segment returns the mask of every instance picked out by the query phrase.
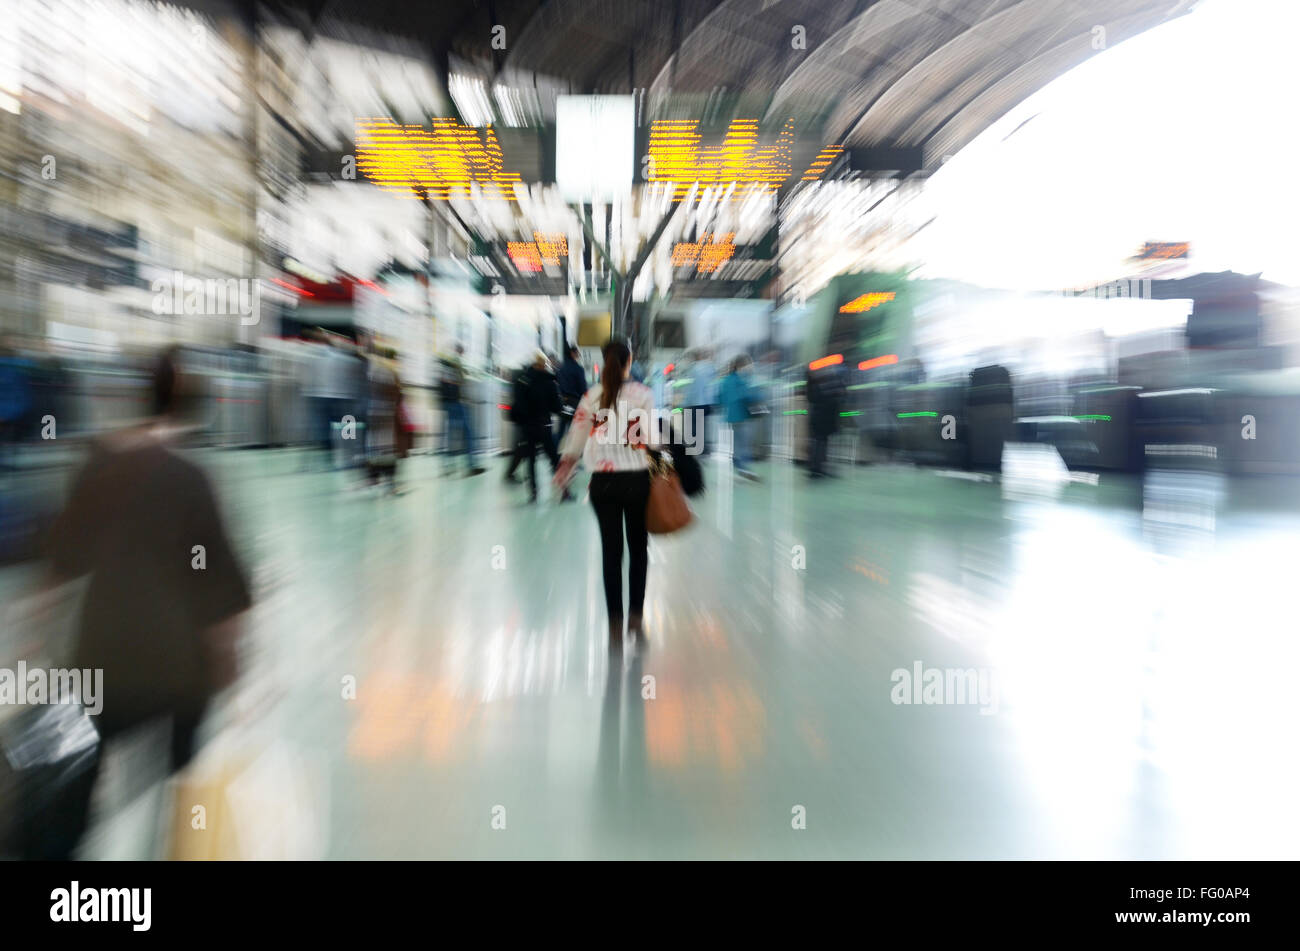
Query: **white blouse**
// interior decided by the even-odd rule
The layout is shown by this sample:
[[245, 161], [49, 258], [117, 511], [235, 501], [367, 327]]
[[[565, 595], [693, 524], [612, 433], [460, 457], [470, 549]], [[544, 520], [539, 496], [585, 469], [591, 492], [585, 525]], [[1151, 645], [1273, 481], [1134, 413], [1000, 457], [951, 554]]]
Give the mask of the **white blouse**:
[[[631, 442], [648, 442], [654, 419], [654, 399], [650, 387], [627, 379], [621, 385], [613, 407], [608, 410], [600, 410], [601, 387], [598, 383], [584, 394], [576, 410], [562, 448], [564, 456], [582, 456], [585, 465], [592, 473], [646, 470], [648, 466], [647, 454], [642, 448], [633, 448]], [[632, 439], [628, 439], [630, 426]]]

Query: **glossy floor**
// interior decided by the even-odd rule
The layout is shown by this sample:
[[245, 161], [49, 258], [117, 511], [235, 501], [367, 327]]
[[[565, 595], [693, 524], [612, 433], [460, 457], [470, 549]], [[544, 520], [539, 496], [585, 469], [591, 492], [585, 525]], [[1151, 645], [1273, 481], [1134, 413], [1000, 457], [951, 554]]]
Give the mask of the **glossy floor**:
[[[841, 468], [841, 478], [812, 483], [787, 462], [763, 465], [760, 485], [733, 480], [725, 459], [708, 462], [710, 488], [688, 533], [652, 541], [646, 645], [607, 651], [595, 524], [588, 505], [525, 504], [525, 489], [503, 485], [497, 468], [479, 479], [445, 475], [434, 458], [409, 459], [397, 499], [355, 490], [344, 472], [302, 472], [295, 452], [227, 452], [204, 454], [257, 587], [247, 680], [215, 719], [205, 763], [229, 780], [232, 761], [243, 764], [221, 821], [239, 825], [238, 854], [338, 858], [503, 857], [858, 857], [913, 858], [1298, 857], [1295, 754], [1297, 646], [1294, 540], [1300, 519], [1293, 482], [1222, 483], [1191, 474], [1023, 489], [912, 467]], [[163, 800], [146, 799], [106, 820], [87, 855], [137, 854]]]

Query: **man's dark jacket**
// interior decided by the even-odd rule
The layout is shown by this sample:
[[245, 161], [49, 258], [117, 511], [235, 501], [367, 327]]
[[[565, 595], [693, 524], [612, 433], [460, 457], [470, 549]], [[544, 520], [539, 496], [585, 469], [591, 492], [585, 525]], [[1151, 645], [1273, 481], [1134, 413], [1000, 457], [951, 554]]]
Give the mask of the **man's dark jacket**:
[[563, 411], [555, 376], [546, 370], [528, 366], [516, 377], [515, 390], [516, 410], [512, 414], [518, 424], [525, 428], [550, 426], [552, 415]]
[[571, 409], [576, 408], [587, 388], [587, 380], [585, 370], [573, 357], [567, 354], [556, 376], [561, 398], [565, 406]]

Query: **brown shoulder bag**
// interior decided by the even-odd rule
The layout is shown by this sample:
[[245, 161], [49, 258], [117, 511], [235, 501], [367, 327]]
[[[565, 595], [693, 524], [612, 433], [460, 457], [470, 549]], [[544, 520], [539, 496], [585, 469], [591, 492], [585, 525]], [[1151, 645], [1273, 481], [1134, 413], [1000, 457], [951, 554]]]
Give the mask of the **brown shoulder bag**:
[[650, 491], [646, 511], [646, 524], [648, 532], [654, 534], [667, 534], [679, 531], [691, 523], [693, 515], [672, 462], [661, 454], [644, 446], [649, 462]]

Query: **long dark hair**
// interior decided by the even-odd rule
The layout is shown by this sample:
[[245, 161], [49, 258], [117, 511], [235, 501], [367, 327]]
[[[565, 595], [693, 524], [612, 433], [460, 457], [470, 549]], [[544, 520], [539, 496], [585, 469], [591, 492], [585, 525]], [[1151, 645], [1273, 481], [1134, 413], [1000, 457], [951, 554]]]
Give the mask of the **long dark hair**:
[[604, 362], [601, 372], [601, 389], [600, 408], [607, 409], [614, 405], [623, 381], [624, 373], [631, 359], [631, 350], [627, 343], [621, 338], [616, 337], [609, 340], [602, 348], [602, 358]]

